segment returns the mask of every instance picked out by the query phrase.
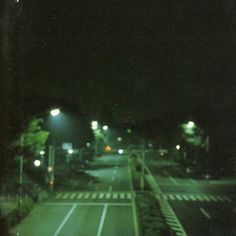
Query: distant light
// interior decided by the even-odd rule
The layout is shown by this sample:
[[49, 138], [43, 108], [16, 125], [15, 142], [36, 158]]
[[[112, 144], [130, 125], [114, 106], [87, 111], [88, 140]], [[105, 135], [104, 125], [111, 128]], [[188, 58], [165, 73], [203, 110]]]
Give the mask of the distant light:
[[179, 150], [180, 149], [180, 145], [176, 145], [176, 149]]
[[120, 141], [118, 142], [122, 141], [122, 138], [121, 137], [117, 137], [117, 141]]
[[17, 3], [21, 2], [19, 1], [21, 0], [16, 0]]
[[69, 154], [73, 154], [73, 149], [69, 149], [68, 152]]
[[110, 152], [112, 150], [111, 146], [107, 145], [104, 147], [104, 149], [106, 152]]
[[104, 125], [103, 128], [104, 131], [108, 130], [108, 126], [106, 125]]
[[34, 166], [39, 167], [41, 165], [41, 161], [39, 160], [35, 160], [34, 162]]
[[193, 121], [189, 121], [187, 124], [187, 128], [191, 128], [190, 129], [194, 127], [195, 125], [195, 123]]
[[90, 147], [91, 145], [88, 141], [86, 144], [87, 147]]
[[54, 109], [50, 111], [50, 113], [52, 116], [56, 116], [60, 114], [60, 109], [56, 108], [58, 109]]
[[152, 148], [153, 147], [152, 143], [150, 143], [148, 144], [149, 148]]
[[91, 124], [91, 128], [94, 130], [98, 128], [98, 122], [96, 121], [92, 121]]
[[42, 150], [41, 152], [40, 150], [40, 155], [44, 155], [45, 153], [46, 152]]
[[123, 154], [124, 150], [123, 152], [123, 149], [119, 149], [118, 152], [119, 154]]
[[53, 167], [52, 166], [48, 166], [48, 172], [52, 172], [53, 171]]
[[127, 129], [127, 133], [131, 133], [133, 131], [131, 129]]

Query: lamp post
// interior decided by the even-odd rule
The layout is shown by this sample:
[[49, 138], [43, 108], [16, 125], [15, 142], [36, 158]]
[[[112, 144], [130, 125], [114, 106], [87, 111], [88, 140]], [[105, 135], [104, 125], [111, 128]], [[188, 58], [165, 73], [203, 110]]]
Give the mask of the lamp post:
[[[55, 145], [55, 141], [53, 138], [52, 145], [49, 146], [49, 150], [48, 163], [48, 167], [49, 181], [50, 188], [52, 191], [54, 187], [55, 177], [55, 149], [56, 143]], [[55, 117], [59, 115], [60, 114], [60, 110], [59, 108], [55, 108], [50, 111], [50, 115], [53, 117]]]

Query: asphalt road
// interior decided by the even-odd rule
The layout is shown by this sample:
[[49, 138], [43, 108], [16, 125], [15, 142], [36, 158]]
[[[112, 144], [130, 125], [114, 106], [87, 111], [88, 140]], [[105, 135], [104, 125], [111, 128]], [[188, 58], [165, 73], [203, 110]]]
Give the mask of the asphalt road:
[[163, 196], [168, 202], [188, 236], [236, 236], [236, 204], [235, 200], [236, 192], [236, 182], [224, 180], [203, 180], [190, 178], [177, 165], [172, 162], [159, 159], [147, 159], [147, 165], [159, 186], [163, 194]]
[[107, 155], [96, 159], [95, 168], [90, 169], [87, 173], [94, 176], [97, 181], [91, 181], [88, 185], [88, 191], [59, 191], [50, 199], [35, 206], [30, 215], [12, 230], [13, 235], [26, 236], [58, 236], [56, 235], [75, 236], [81, 235], [86, 236], [121, 236], [126, 235], [133, 236], [137, 236], [137, 229], [136, 216], [134, 208], [132, 186], [130, 180], [130, 173], [126, 156], [122, 155]]

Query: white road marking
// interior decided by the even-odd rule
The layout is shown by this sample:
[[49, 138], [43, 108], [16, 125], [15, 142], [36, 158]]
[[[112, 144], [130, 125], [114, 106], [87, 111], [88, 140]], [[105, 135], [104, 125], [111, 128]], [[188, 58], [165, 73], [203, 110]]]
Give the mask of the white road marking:
[[175, 185], [178, 185], [177, 181], [171, 176], [169, 174], [166, 170], [164, 171], [163, 171]]
[[200, 195], [196, 195], [196, 198], [200, 201], [204, 201], [204, 200]]
[[76, 194], [77, 193], [72, 193], [70, 197], [70, 199], [71, 199], [75, 198]]
[[104, 197], [104, 193], [100, 193], [99, 195], [99, 199], [102, 199]]
[[57, 193], [55, 197], [55, 199], [57, 199], [61, 197], [62, 195], [62, 193]]
[[218, 201], [216, 197], [212, 196], [209, 196], [209, 198], [215, 202], [217, 202]]
[[178, 194], [175, 195], [178, 200], [183, 200], [181, 196]]
[[68, 198], [69, 194], [70, 193], [65, 193], [62, 198], [64, 199]]
[[95, 199], [97, 197], [97, 193], [93, 193], [92, 195], [92, 199]]
[[168, 194], [168, 195], [171, 200], [175, 200], [175, 198], [172, 194]]
[[112, 191], [112, 187], [113, 189], [112, 185], [110, 185], [108, 191]]
[[53, 236], [57, 236], [60, 232], [61, 230], [64, 226], [70, 217], [73, 212], [77, 206], [75, 203], [70, 210], [61, 223], [54, 234], [53, 235]]
[[226, 196], [223, 197], [226, 201], [231, 202], [232, 202], [230, 198]]
[[106, 199], [110, 199], [111, 197], [111, 193], [106, 193], [105, 197]]
[[83, 193], [79, 193], [77, 197], [77, 199], [81, 199], [83, 197]]
[[120, 193], [120, 199], [124, 199], [125, 198], [125, 194], [124, 193]]
[[101, 236], [102, 231], [106, 215], [108, 206], [108, 204], [105, 204], [102, 214], [101, 219], [99, 224], [98, 233], [97, 231], [97, 236]]
[[90, 193], [86, 193], [84, 197], [86, 199], [88, 199], [90, 195]]
[[201, 208], [200, 209], [200, 210], [205, 217], [209, 219], [211, 218], [211, 217], [205, 209]]
[[63, 206], [70, 205], [87, 206], [103, 206], [107, 204], [107, 205], [116, 206], [132, 206], [132, 204], [130, 203], [104, 203], [106, 202], [100, 203], [96, 203], [92, 202], [86, 203], [79, 203], [65, 202], [61, 203], [55, 202], [50, 203], [51, 202], [45, 204], [50, 206], [58, 205], [59, 207], [59, 205]]
[[200, 184], [198, 182], [192, 179], [189, 180], [194, 184], [198, 186]]
[[113, 195], [113, 199], [117, 199], [118, 197], [118, 193], [114, 193]]
[[197, 200], [194, 195], [189, 195], [189, 198], [194, 201], [196, 201]]
[[189, 201], [190, 200], [187, 195], [184, 195], [182, 196], [184, 200]]

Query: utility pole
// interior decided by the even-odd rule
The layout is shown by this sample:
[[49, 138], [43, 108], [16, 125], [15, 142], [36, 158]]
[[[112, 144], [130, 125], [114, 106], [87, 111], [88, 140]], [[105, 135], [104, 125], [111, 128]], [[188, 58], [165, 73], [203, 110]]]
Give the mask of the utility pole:
[[55, 141], [53, 141], [53, 145], [50, 145], [49, 148], [49, 153], [48, 166], [49, 180], [50, 188], [52, 191], [54, 187], [55, 175], [54, 177], [55, 173]]
[[143, 138], [143, 143], [142, 158], [142, 165], [141, 174], [140, 187], [143, 192], [144, 188], [144, 183], [145, 169], [145, 141]]
[[24, 163], [23, 154], [23, 136], [21, 133], [20, 140], [20, 153], [21, 151], [19, 160], [20, 162], [20, 167], [19, 171], [20, 173], [19, 178], [19, 182], [20, 186], [19, 191], [20, 197], [19, 201], [20, 205], [22, 201], [23, 183], [23, 161]]

